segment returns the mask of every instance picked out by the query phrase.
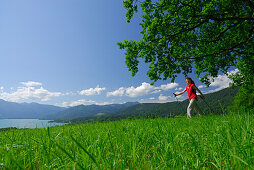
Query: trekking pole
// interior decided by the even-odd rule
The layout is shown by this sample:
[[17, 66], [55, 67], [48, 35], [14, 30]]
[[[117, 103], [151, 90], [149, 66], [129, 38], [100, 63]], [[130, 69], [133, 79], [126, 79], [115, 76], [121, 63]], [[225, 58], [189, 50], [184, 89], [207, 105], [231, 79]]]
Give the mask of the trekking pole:
[[201, 96], [201, 100], [202, 98], [203, 100], [206, 104], [210, 110], [211, 112], [212, 114], [213, 112], [210, 106], [205, 100], [205, 98], [204, 100]]
[[177, 98], [175, 93], [173, 93], [173, 94], [176, 99], [178, 104], [179, 104], [179, 102]]

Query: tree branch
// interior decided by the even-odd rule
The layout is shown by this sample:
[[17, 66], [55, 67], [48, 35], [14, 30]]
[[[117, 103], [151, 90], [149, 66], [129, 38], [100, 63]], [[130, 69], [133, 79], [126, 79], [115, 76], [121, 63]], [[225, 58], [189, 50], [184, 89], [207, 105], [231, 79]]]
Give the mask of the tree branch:
[[230, 26], [225, 29], [224, 31], [220, 32], [220, 33], [215, 39], [211, 40], [198, 40], [198, 41], [211, 43], [212, 42], [217, 42], [222, 35], [230, 29], [240, 24], [242, 22], [237, 22], [237, 23]]
[[[254, 27], [252, 27], [249, 32], [248, 38], [247, 36], [242, 42], [241, 42], [237, 44], [232, 47], [228, 48], [226, 48], [218, 52], [212, 53], [213, 54], [209, 54], [202, 56], [198, 57], [194, 57], [178, 58], [174, 58], [177, 59], [191, 59], [196, 60], [194, 59], [204, 58], [210, 56], [217, 55], [227, 51], [234, 51], [238, 53], [245, 54], [247, 53], [243, 53], [238, 51], [233, 48], [235, 48], [247, 42], [251, 37], [254, 31]], [[254, 53], [250, 53], [250, 54], [254, 54]]]
[[254, 54], [254, 53], [248, 53], [237, 50], [234, 50], [234, 52], [244, 55], [246, 55], [253, 56]]
[[194, 1], [192, 1], [186, 4], [182, 2], [180, 2], [183, 6], [187, 6], [191, 8], [192, 8], [194, 17], [196, 14], [197, 9], [191, 5], [190, 4]]
[[204, 57], [211, 56], [220, 54], [227, 51], [234, 51], [234, 47], [235, 48], [247, 42], [251, 37], [253, 33], [254, 29], [254, 27], [252, 27], [249, 32], [248, 38], [247, 36], [242, 42], [241, 42], [229, 48], [226, 48], [218, 52], [217, 52], [210, 54], [208, 54], [201, 57]]
[[232, 17], [218, 18], [212, 15], [196, 15], [196, 17], [203, 17], [207, 19], [210, 19], [216, 21], [222, 21], [233, 20], [242, 21], [247, 20], [254, 21], [254, 17], [238, 16], [240, 17]]
[[209, 21], [208, 20], [207, 18], [206, 20], [205, 20], [194, 26], [190, 28], [186, 29], [184, 29], [180, 31], [177, 33], [171, 35], [169, 36], [173, 36], [173, 37], [177, 35], [181, 34], [185, 32], [191, 31], [200, 26]]

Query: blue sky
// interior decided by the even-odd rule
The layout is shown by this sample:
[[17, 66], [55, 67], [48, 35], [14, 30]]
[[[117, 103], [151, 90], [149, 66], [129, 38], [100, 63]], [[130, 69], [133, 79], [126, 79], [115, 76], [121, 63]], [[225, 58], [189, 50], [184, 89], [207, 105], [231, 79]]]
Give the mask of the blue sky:
[[[175, 84], [171, 84], [170, 80], [156, 82], [153, 87], [148, 84], [152, 83], [146, 75], [147, 68], [146, 64], [141, 63], [138, 74], [133, 78], [125, 65], [125, 60], [124, 51], [119, 50], [116, 43], [125, 40], [141, 40], [140, 32], [141, 28], [139, 25], [140, 19], [139, 15], [135, 15], [130, 24], [126, 23], [125, 10], [121, 0], [21, 0], [0, 0], [0, 73], [0, 98], [8, 101], [19, 102], [33, 102], [63, 106], [74, 106], [80, 104], [98, 104], [121, 103], [130, 101], [149, 102], [166, 102], [175, 100], [172, 95], [173, 92], [180, 91], [185, 87], [184, 75], [180, 75], [176, 80]], [[229, 81], [225, 75], [221, 75], [213, 82], [211, 87], [207, 88], [203, 88], [204, 84], [199, 82], [195, 75], [189, 74], [204, 93], [218, 90], [227, 87]], [[185, 93], [180, 99], [186, 99]]]

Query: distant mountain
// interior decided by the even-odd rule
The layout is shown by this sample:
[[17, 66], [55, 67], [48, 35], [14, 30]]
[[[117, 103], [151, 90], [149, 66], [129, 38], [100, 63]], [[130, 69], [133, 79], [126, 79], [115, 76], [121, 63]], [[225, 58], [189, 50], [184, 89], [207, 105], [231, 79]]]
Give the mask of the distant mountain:
[[80, 105], [73, 107], [69, 108], [54, 114], [50, 114], [44, 117], [44, 119], [51, 119], [60, 121], [61, 120], [68, 120], [83, 117], [81, 118], [91, 117], [104, 116], [117, 111], [121, 109], [139, 104], [138, 102], [126, 102], [128, 103], [120, 104], [101, 105]]
[[16, 119], [23, 118], [40, 118], [44, 117], [49, 114], [51, 114], [64, 110], [65, 108], [55, 106], [51, 105], [47, 105], [35, 103], [20, 103], [10, 102], [0, 99], [0, 118], [14, 118], [12, 119], [18, 118]]
[[[107, 120], [120, 120], [118, 119], [137, 117], [141, 115], [150, 116], [148, 115], [155, 116], [168, 116], [173, 117], [179, 115], [186, 115], [186, 110], [189, 103], [189, 102], [188, 98], [187, 100], [177, 102], [159, 103], [141, 103], [131, 106], [120, 109], [114, 112], [111, 112], [102, 116], [88, 115], [90, 116], [75, 118], [70, 121], [73, 122], [78, 122], [94, 120], [98, 120], [102, 121]], [[198, 104], [201, 109], [204, 113], [205, 114], [222, 114], [223, 112], [227, 112], [226, 107], [227, 109], [227, 106], [231, 105], [234, 97], [239, 89], [240, 88], [226, 88], [224, 89], [213, 93], [207, 94], [205, 94], [205, 101], [203, 100], [199, 97]]]

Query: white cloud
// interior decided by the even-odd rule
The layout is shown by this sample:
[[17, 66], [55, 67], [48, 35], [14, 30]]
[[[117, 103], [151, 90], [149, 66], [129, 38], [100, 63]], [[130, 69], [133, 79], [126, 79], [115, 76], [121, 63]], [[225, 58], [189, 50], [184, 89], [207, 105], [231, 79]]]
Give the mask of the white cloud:
[[62, 102], [62, 104], [60, 105], [58, 105], [58, 103], [55, 105], [59, 106], [64, 107], [68, 107], [68, 105], [69, 107], [68, 102]]
[[77, 94], [73, 92], [72, 92], [67, 92], [62, 95], [67, 96], [73, 96]]
[[141, 86], [136, 87], [136, 88], [132, 86], [128, 88], [127, 88], [125, 92], [127, 96], [132, 97], [136, 97], [146, 95], [150, 93], [151, 91], [155, 89], [153, 86], [148, 83], [144, 82], [143, 82]]
[[89, 105], [93, 104], [100, 105], [108, 105], [113, 103], [111, 102], [97, 102], [92, 100], [80, 99], [75, 101], [69, 102], [61, 102], [63, 103], [59, 106], [66, 107], [72, 107], [80, 105]]
[[[164, 103], [178, 101], [172, 96], [165, 96], [162, 94], [160, 94], [157, 99], [155, 97], [151, 97], [146, 99], [140, 99], [139, 102], [142, 103]], [[182, 95], [181, 97], [183, 97]], [[179, 101], [181, 101], [180, 99]]]
[[239, 69], [234, 69], [236, 70], [233, 70], [229, 72], [226, 73], [229, 75], [234, 75], [239, 72]]
[[38, 88], [34, 87], [31, 86], [36, 86], [40, 83], [37, 82], [37, 84], [28, 82], [29, 83], [24, 82], [20, 83], [26, 86], [24, 86], [18, 87], [16, 91], [8, 92], [4, 92], [4, 91], [0, 93], [0, 98], [7, 101], [18, 102], [28, 99], [38, 99], [42, 101], [48, 101], [53, 97], [58, 97], [62, 95], [62, 93], [58, 92], [51, 92], [47, 90], [42, 87]]
[[206, 87], [203, 85], [201, 85], [197, 87], [200, 89]]
[[[99, 105], [106, 105], [113, 104], [113, 102], [97, 102], [94, 104]], [[122, 104], [124, 103], [120, 103], [118, 104]]]
[[160, 96], [158, 98], [159, 101], [165, 101], [169, 99], [169, 97], [167, 96], [163, 96], [161, 93]]
[[125, 88], [124, 87], [120, 87], [119, 89], [112, 92], [108, 92], [107, 95], [108, 96], [123, 96], [125, 92]]
[[162, 91], [162, 90], [166, 91], [176, 87], [178, 86], [178, 83], [171, 83], [162, 85], [157, 87], [155, 86], [150, 85], [149, 83], [143, 82], [140, 86], [136, 87], [130, 86], [132, 87], [120, 87], [119, 89], [112, 92], [108, 92], [107, 95], [108, 96], [121, 96], [125, 95], [129, 97], [136, 97], [143, 96], [145, 95], [158, 93]]
[[[208, 93], [215, 92], [225, 88], [229, 87], [229, 83], [232, 82], [225, 73], [224, 75], [219, 75], [216, 77], [215, 77], [213, 82], [211, 82], [210, 87], [217, 87], [216, 89], [208, 91]], [[235, 74], [240, 70], [236, 69], [234, 70], [233, 70], [227, 73], [229, 75]], [[211, 77], [210, 80], [212, 79]]]
[[[72, 106], [85, 105], [95, 104], [95, 101], [83, 99], [79, 99], [81, 100], [72, 101], [69, 105], [68, 103], [68, 106], [74, 107]], [[67, 104], [65, 102], [66, 106]]]
[[166, 91], [174, 88], [178, 86], [178, 83], [169, 83], [165, 85], [160, 85], [162, 86], [156, 88]]
[[42, 86], [42, 83], [38, 82], [30, 81], [26, 82], [21, 82], [21, 84], [27, 87], [33, 87], [38, 86]]
[[97, 88], [92, 88], [80, 91], [80, 93], [78, 94], [83, 95], [89, 96], [92, 95], [97, 95], [101, 94], [102, 91], [106, 90], [106, 88], [100, 88], [98, 84], [96, 87]]
[[161, 92], [161, 90], [154, 90], [156, 91], [152, 91], [151, 94], [155, 94]]
[[175, 90], [182, 90], [184, 88], [180, 87], [179, 88], [175, 88]]

